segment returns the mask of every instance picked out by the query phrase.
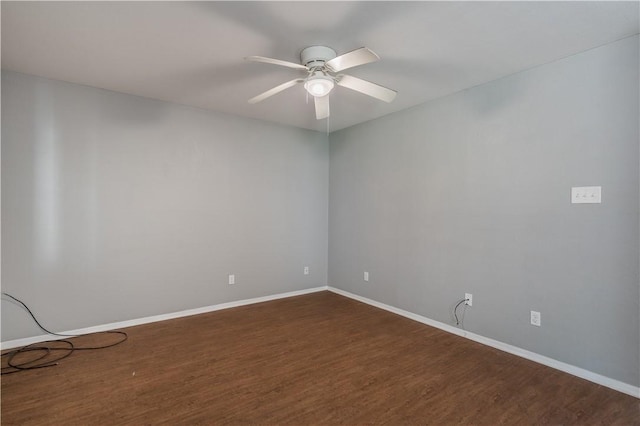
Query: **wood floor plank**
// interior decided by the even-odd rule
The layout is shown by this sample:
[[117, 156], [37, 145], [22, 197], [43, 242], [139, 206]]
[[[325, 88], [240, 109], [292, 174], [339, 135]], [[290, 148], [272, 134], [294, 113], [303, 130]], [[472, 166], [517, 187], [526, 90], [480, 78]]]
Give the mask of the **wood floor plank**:
[[97, 351], [75, 353], [55, 367], [2, 376], [2, 425], [83, 424], [99, 425], [186, 424], [504, 424], [603, 424], [640, 425], [640, 400], [624, 394], [370, 306], [327, 292], [323, 292], [128, 328], [129, 340], [120, 346]]

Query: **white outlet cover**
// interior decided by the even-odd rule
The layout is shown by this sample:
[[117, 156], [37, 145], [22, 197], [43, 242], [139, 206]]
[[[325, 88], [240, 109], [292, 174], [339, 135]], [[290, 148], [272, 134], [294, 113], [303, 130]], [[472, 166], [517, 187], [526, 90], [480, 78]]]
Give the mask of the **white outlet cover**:
[[235, 283], [235, 276], [234, 274], [230, 274], [228, 277], [228, 284], [230, 285], [234, 285]]
[[470, 306], [472, 306], [473, 300], [473, 295], [469, 293], [465, 293], [465, 305]]
[[309, 267], [307, 266], [305, 266], [303, 271], [304, 275], [309, 275]]
[[540, 312], [536, 311], [531, 311], [530, 314], [530, 320], [531, 324], [537, 326], [541, 326], [541, 316]]
[[589, 187], [571, 187], [571, 203], [574, 204], [597, 203], [602, 203], [601, 196], [602, 190], [601, 186], [591, 186]]
[[369, 280], [369, 274], [366, 270], [364, 273], [364, 277], [363, 277], [365, 282], [368, 282]]

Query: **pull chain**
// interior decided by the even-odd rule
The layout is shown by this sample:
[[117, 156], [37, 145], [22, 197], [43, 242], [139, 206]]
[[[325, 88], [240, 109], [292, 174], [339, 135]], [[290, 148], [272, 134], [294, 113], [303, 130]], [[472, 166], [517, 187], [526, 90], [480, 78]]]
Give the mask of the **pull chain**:
[[330, 119], [330, 115], [329, 115], [326, 120], [327, 124], [327, 136], [329, 135], [330, 123], [329, 124]]

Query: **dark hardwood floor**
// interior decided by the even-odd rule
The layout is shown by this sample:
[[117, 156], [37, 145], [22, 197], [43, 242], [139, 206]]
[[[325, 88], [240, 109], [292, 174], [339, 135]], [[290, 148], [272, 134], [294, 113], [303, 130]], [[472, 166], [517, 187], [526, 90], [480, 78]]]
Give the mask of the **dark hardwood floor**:
[[54, 424], [59, 425], [162, 424], [392, 424], [515, 424], [640, 424], [640, 400], [535, 363], [328, 292], [323, 292], [129, 328], [129, 340], [119, 346], [93, 352], [76, 352], [55, 367], [2, 376], [1, 415], [2, 425]]

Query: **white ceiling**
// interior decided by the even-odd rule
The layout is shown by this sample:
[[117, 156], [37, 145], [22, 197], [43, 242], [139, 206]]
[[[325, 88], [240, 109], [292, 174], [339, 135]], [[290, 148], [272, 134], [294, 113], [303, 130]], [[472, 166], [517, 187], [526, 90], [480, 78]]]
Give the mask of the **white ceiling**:
[[639, 2], [210, 2], [2, 2], [2, 68], [11, 70], [314, 130], [327, 131], [327, 122], [315, 120], [313, 102], [306, 104], [304, 87], [297, 86], [254, 105], [247, 104], [248, 99], [274, 86], [300, 76], [297, 70], [242, 60], [246, 56], [257, 55], [299, 62], [299, 53], [306, 46], [321, 44], [334, 48], [340, 54], [365, 45], [380, 55], [381, 61], [350, 69], [347, 73], [398, 90], [398, 95], [391, 105], [338, 86], [331, 94], [330, 130], [334, 131], [416, 105], [430, 100], [623, 38], [639, 33]]

